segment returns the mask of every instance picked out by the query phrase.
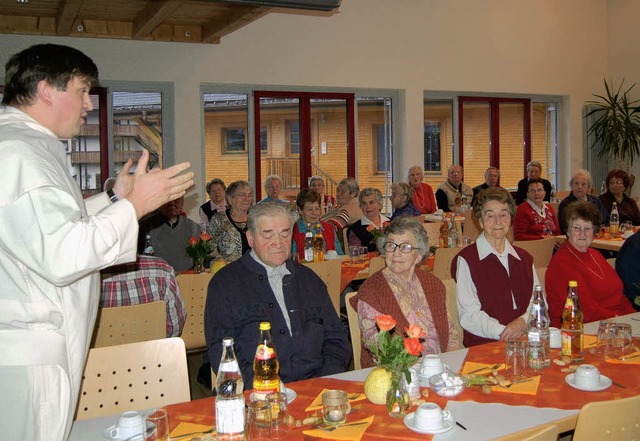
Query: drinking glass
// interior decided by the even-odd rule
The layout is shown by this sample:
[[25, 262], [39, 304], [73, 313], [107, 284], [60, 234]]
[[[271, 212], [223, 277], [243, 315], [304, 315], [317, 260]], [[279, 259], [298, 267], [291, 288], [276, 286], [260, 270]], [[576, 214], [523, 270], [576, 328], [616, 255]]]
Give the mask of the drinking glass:
[[516, 381], [526, 377], [526, 348], [525, 341], [520, 339], [510, 338], [506, 341], [505, 360], [506, 369], [505, 376], [512, 381]]
[[257, 400], [248, 403], [246, 429], [245, 434], [247, 441], [266, 441], [271, 439], [271, 411], [269, 403], [263, 400]]
[[622, 323], [618, 323], [616, 327], [615, 342], [615, 357], [623, 357], [633, 352], [632, 328], [630, 324]]
[[359, 254], [360, 260], [361, 262], [365, 262], [367, 260], [368, 256], [368, 247], [364, 246], [360, 246], [359, 249]]
[[322, 393], [323, 413], [323, 418], [325, 423], [329, 425], [336, 425], [345, 423], [349, 407], [348, 399], [346, 391], [340, 390], [330, 390]]
[[598, 354], [605, 358], [615, 357], [615, 341], [617, 326], [615, 320], [610, 319], [600, 320], [597, 337], [597, 350]]
[[146, 417], [147, 423], [151, 423], [154, 427], [153, 433], [144, 440], [147, 441], [169, 441], [170, 428], [168, 415], [166, 409], [157, 409], [150, 412]]
[[271, 440], [285, 440], [288, 438], [288, 434], [290, 427], [290, 421], [288, 413], [288, 403], [286, 393], [278, 392], [280, 393], [271, 393], [266, 396], [267, 402], [269, 403], [271, 411]]
[[359, 247], [357, 246], [349, 246], [349, 255], [352, 263], [358, 263], [360, 260], [360, 256]]

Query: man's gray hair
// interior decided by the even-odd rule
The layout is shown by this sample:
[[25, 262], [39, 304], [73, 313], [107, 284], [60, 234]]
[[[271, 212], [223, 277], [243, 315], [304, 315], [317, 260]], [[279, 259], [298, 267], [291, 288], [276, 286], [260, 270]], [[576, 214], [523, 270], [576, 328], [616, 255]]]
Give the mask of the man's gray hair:
[[258, 228], [259, 220], [264, 217], [268, 217], [269, 218], [279, 216], [284, 216], [288, 218], [292, 229], [293, 225], [293, 218], [289, 207], [277, 202], [264, 202], [253, 206], [248, 212], [247, 230], [249, 231], [255, 236], [258, 232]]
[[535, 161], [530, 161], [527, 165], [526, 169], [527, 171], [533, 166], [537, 167], [541, 171], [542, 171], [542, 167], [541, 162], [533, 160]]
[[488, 176], [489, 171], [494, 170], [496, 170], [498, 174], [498, 177], [500, 177], [500, 171], [497, 167], [493, 166], [489, 166], [484, 173], [485, 180]]

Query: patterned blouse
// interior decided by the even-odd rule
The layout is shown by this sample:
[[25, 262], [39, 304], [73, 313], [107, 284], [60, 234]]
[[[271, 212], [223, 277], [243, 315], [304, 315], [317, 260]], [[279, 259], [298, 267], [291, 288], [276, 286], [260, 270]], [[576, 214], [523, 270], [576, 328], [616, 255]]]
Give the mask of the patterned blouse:
[[227, 263], [237, 260], [246, 252], [250, 250], [246, 236], [246, 222], [233, 222], [227, 209], [226, 211], [218, 212], [213, 215], [206, 232], [211, 235], [213, 242], [218, 245], [211, 254], [212, 261], [220, 258], [224, 259]]

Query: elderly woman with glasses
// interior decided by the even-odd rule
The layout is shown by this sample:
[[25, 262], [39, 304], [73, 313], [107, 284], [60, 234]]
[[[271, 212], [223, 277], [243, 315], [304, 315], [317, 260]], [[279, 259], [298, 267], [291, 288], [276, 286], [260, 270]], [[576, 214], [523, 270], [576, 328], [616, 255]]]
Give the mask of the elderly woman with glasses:
[[510, 244], [507, 237], [515, 211], [515, 203], [507, 190], [494, 187], [483, 190], [479, 193], [473, 206], [473, 210], [483, 230], [476, 242], [462, 249], [452, 264], [452, 271], [457, 283], [457, 300], [460, 323], [464, 331], [463, 344], [468, 347], [496, 340], [521, 337], [526, 331], [527, 326], [526, 319], [534, 285], [539, 283], [534, 267], [532, 256], [524, 250]]
[[635, 312], [635, 310], [623, 292], [623, 283], [615, 271], [598, 251], [590, 247], [595, 233], [600, 229], [601, 219], [599, 211], [593, 204], [586, 202], [575, 202], [566, 207], [563, 220], [567, 231], [567, 240], [552, 257], [545, 276], [545, 285], [552, 326], [560, 327], [561, 315], [566, 300], [568, 281], [575, 280], [578, 284], [578, 291], [585, 322], [596, 321]]
[[541, 239], [543, 238], [560, 234], [560, 229], [553, 208], [544, 201], [545, 191], [542, 179], [537, 178], [528, 180], [527, 198], [524, 203], [518, 205], [514, 219], [514, 239], [520, 241]]
[[459, 339], [446, 307], [446, 292], [443, 283], [433, 275], [417, 267], [429, 254], [428, 237], [419, 220], [411, 217], [400, 217], [390, 223], [384, 234], [379, 240], [379, 246], [383, 253], [386, 263], [386, 268], [372, 275], [363, 283], [356, 296], [351, 299], [351, 304], [358, 313], [359, 325], [362, 332], [363, 349], [361, 355], [362, 367], [374, 365], [372, 357], [364, 344], [377, 337], [376, 318], [381, 315], [391, 315], [397, 322], [397, 329], [403, 330], [413, 324], [423, 329], [426, 334], [423, 340], [423, 354], [431, 354], [459, 349]]
[[620, 222], [630, 222], [634, 225], [640, 225], [640, 211], [636, 202], [632, 199], [628, 197], [625, 193], [630, 184], [630, 177], [624, 170], [614, 169], [609, 172], [605, 180], [605, 184], [607, 191], [598, 197], [606, 209], [610, 214], [614, 202], [616, 202]]
[[[593, 187], [593, 183], [591, 175], [587, 170], [581, 169], [571, 178], [569, 184], [571, 188], [571, 193], [561, 201], [558, 207], [558, 219], [564, 219], [564, 209], [571, 203], [577, 201], [586, 201], [594, 204], [600, 213], [602, 222], [607, 226], [609, 222], [609, 213], [600, 200], [600, 199], [590, 194], [590, 192]], [[561, 230], [564, 235], [565, 234], [564, 223], [561, 223]]]

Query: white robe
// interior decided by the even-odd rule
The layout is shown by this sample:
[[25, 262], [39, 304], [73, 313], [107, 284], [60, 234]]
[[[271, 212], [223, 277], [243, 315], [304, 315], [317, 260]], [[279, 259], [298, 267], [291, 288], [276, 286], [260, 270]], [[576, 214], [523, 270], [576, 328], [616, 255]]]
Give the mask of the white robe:
[[64, 147], [53, 133], [26, 114], [12, 107], [0, 106], [0, 420], [1, 438], [19, 440], [62, 440], [67, 438], [75, 411], [83, 369], [95, 320], [100, 293], [99, 270], [110, 265], [135, 260], [138, 227], [134, 207], [126, 200], [111, 203], [104, 193], [84, 201], [78, 186], [69, 173], [69, 163]]

